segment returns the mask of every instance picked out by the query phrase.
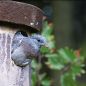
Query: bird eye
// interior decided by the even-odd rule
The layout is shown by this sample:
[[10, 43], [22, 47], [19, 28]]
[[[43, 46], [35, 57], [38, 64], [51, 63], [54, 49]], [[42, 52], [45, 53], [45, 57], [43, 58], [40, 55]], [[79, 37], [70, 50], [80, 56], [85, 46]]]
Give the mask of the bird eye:
[[39, 38], [37, 41], [40, 42]]
[[37, 41], [41, 43], [43, 43], [43, 41], [39, 39]]

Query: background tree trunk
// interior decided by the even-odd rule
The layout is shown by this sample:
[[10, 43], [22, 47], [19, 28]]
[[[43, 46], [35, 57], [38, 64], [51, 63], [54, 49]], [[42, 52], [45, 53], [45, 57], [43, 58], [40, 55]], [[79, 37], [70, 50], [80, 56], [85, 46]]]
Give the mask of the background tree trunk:
[[[57, 49], [68, 46], [70, 47], [74, 46], [72, 45], [73, 43], [71, 38], [72, 30], [72, 8], [73, 2], [71, 1], [60, 1], [62, 0], [56, 1], [54, 0], [53, 3], [53, 10], [54, 14], [53, 12], [54, 18], [53, 17], [54, 25], [54, 30], [56, 41], [56, 43]], [[60, 81], [61, 75], [61, 71], [55, 71], [51, 74], [54, 74], [52, 75], [54, 79], [55, 84], [54, 82], [54, 86], [61, 86], [61, 79]]]

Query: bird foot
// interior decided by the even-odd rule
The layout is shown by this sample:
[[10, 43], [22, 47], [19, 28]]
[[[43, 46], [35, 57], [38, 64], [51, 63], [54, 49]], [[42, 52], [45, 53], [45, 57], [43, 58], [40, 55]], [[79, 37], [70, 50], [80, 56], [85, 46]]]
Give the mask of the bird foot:
[[24, 67], [31, 63], [31, 59], [27, 59], [22, 63], [21, 67]]

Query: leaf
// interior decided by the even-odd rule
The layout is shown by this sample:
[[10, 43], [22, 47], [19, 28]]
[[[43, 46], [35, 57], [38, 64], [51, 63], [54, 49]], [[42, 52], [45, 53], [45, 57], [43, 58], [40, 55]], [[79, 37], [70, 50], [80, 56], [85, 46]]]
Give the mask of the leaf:
[[53, 40], [51, 42], [50, 40], [48, 44], [49, 48], [49, 49], [56, 48], [55, 43]]
[[35, 61], [37, 60], [32, 60], [31, 66], [33, 66], [31, 67], [35, 69], [38, 65], [39, 64]]
[[65, 66], [61, 64], [60, 63], [56, 64], [46, 62], [48, 63], [46, 63], [50, 69], [56, 70], [60, 70]]
[[79, 72], [80, 74], [82, 69], [80, 65], [74, 65], [71, 67], [72, 71], [72, 72], [75, 76], [79, 74]]
[[61, 86], [76, 86], [76, 82], [75, 79], [74, 79], [72, 74], [68, 73], [67, 73], [61, 76]]
[[40, 51], [42, 54], [49, 53], [50, 49], [49, 51], [49, 48], [44, 47], [43, 45], [40, 49]]
[[44, 73], [39, 75], [40, 81], [41, 81], [45, 78], [46, 74], [47, 73]]
[[46, 54], [45, 56], [52, 59], [55, 58], [57, 59], [58, 55], [55, 53], [53, 54]]
[[83, 68], [81, 71], [82, 74], [85, 74], [86, 72]]
[[51, 34], [53, 30], [54, 29], [50, 26], [49, 26], [48, 22], [44, 22], [43, 28], [44, 28], [42, 32], [42, 35], [46, 37], [47, 39], [47, 36], [51, 35]]
[[74, 52], [68, 48], [62, 48], [58, 50], [58, 52], [59, 56], [65, 60], [67, 62], [71, 62], [76, 59], [76, 56]]
[[58, 70], [60, 70], [65, 66], [63, 64], [59, 62], [58, 57], [58, 55], [56, 54], [47, 54], [46, 57], [48, 57], [48, 62], [47, 60], [46, 64], [50, 69]]
[[32, 80], [31, 78], [32, 86], [35, 86], [37, 81], [36, 72], [33, 72], [32, 75]]
[[42, 80], [42, 85], [45, 86], [50, 86], [51, 85], [50, 80], [51, 79], [45, 78], [46, 79]]

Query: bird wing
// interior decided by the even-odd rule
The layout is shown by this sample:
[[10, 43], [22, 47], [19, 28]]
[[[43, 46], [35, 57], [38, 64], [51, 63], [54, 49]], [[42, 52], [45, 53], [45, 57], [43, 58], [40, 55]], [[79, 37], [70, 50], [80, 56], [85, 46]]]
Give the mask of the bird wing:
[[12, 52], [16, 49], [18, 49], [16, 48], [20, 46], [22, 41], [25, 37], [21, 36], [17, 37], [14, 37], [12, 43]]
[[33, 57], [37, 56], [37, 54], [39, 50], [39, 48], [36, 43], [36, 40], [31, 39], [30, 37], [26, 37], [23, 41], [22, 39], [21, 47], [23, 47], [23, 49], [27, 56], [29, 56]]

